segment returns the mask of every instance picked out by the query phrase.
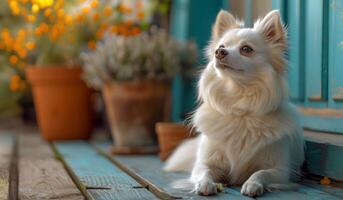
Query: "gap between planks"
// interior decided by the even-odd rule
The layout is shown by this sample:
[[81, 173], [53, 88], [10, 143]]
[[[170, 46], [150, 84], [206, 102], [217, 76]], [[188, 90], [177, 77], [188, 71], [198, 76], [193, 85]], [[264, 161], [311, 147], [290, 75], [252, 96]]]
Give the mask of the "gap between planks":
[[18, 138], [17, 134], [15, 134], [11, 137], [13, 137], [13, 143], [12, 150], [11, 159], [9, 167], [9, 194], [8, 198], [11, 200], [17, 200], [18, 198], [18, 181], [19, 183], [18, 176]]
[[64, 167], [69, 175], [72, 179], [73, 181], [81, 192], [83, 194], [87, 200], [94, 200], [94, 199], [87, 191], [88, 188], [83, 185], [79, 180], [77, 176], [72, 169], [68, 164], [61, 154], [57, 149], [55, 145], [52, 143], [50, 143], [51, 148], [55, 154], [56, 158], [61, 161]]
[[[138, 183], [130, 176], [115, 165], [109, 160], [103, 156], [91, 145], [85, 141], [74, 141], [72, 142], [54, 142], [52, 145], [55, 152], [60, 160], [62, 161], [79, 188], [88, 199], [149, 199], [147, 200], [156, 199], [156, 196]], [[81, 158], [80, 155], [84, 155]]]
[[133, 178], [145, 188], [154, 194], [158, 197], [165, 200], [180, 199], [183, 197], [173, 196], [162, 190], [154, 184], [141, 176], [137, 173], [135, 172], [125, 165], [121, 163], [112, 157], [111, 156], [96, 145], [92, 143], [91, 145], [97, 150], [97, 152], [105, 157], [109, 160], [119, 168], [129, 175]]

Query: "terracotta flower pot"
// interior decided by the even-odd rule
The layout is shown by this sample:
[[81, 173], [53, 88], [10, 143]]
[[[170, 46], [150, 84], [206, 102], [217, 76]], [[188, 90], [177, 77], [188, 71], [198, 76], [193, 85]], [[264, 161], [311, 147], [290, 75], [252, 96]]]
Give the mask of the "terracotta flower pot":
[[126, 147], [134, 149], [138, 147], [145, 147], [149, 148], [153, 146], [157, 146], [157, 139], [154, 127], [156, 122], [168, 120], [167, 119], [170, 113], [170, 83], [163, 81], [146, 80], [144, 81], [139, 81], [117, 82], [105, 85], [103, 89], [103, 94], [110, 126], [113, 138], [114, 138], [115, 146], [120, 147]]
[[184, 125], [175, 123], [167, 123], [161, 122], [156, 124], [156, 130], [158, 137], [160, 151], [159, 155], [161, 160], [165, 161], [168, 157], [174, 150], [184, 139], [192, 137], [195, 134], [191, 133], [191, 132], [190, 128]]
[[61, 66], [49, 66], [47, 67], [29, 67], [26, 72], [27, 78], [32, 87], [34, 101], [38, 124], [44, 138], [48, 140], [60, 140], [81, 139], [85, 139], [89, 138], [92, 126], [92, 116], [91, 91], [81, 79], [81, 68], [69, 68]]

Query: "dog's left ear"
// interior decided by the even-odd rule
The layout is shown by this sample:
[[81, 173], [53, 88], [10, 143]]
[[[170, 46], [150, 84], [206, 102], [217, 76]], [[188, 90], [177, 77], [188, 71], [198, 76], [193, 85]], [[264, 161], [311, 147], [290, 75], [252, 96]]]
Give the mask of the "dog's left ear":
[[268, 42], [276, 43], [284, 45], [286, 44], [286, 32], [280, 17], [280, 14], [278, 10], [274, 10], [270, 12], [262, 19], [262, 20], [255, 23], [254, 28], [255, 29], [263, 35]]

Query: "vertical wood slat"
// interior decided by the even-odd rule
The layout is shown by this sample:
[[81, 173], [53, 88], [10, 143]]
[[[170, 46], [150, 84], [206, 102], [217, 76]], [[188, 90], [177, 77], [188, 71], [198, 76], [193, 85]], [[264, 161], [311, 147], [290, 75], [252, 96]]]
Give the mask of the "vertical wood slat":
[[287, 24], [287, 0], [272, 0], [272, 9], [276, 9], [280, 11], [282, 19], [285, 24]]
[[331, 107], [336, 107], [343, 108], [343, 77], [342, 79], [343, 69], [342, 65], [343, 61], [343, 20], [342, 16], [343, 8], [343, 2], [339, 0], [330, 0], [329, 11], [329, 45], [330, 43], [329, 52], [329, 81], [330, 79], [329, 85], [329, 89], [331, 100], [329, 103]]
[[0, 131], [0, 199], [6, 199], [9, 197], [10, 177], [10, 169], [12, 153], [15, 142], [14, 141], [14, 136], [8, 133], [7, 133]]
[[[177, 39], [183, 41], [188, 40], [192, 40], [196, 42], [199, 50], [199, 65], [205, 65], [206, 60], [203, 50], [210, 40], [211, 30], [217, 14], [219, 10], [225, 8], [228, 10], [229, 2], [224, 0], [214, 0], [210, 1], [206, 0], [173, 0], [172, 4], [171, 19], [171, 35]], [[173, 81], [173, 102], [172, 117], [173, 121], [183, 121], [186, 113], [192, 112], [196, 105], [196, 81], [197, 77], [192, 77], [185, 81], [179, 74]]]
[[[318, 1], [305, 0], [305, 33], [307, 33], [305, 39], [305, 70], [306, 72], [305, 77], [306, 99], [309, 101], [324, 101], [326, 98], [327, 85], [326, 82], [327, 78], [327, 73], [325, 59], [323, 61], [323, 56], [325, 56], [326, 51], [325, 46], [328, 44], [325, 44], [326, 35], [325, 30], [325, 25], [324, 23], [326, 19], [324, 11], [325, 7], [324, 1]], [[303, 46], [303, 43], [299, 44]]]
[[[185, 41], [188, 37], [189, 32], [188, 29], [189, 13], [189, 9], [190, 1], [188, 0], [175, 0], [172, 2], [171, 19], [171, 35], [177, 39], [181, 41]], [[174, 79], [173, 81], [172, 92], [172, 120], [175, 121], [182, 121], [183, 103], [183, 94], [184, 88], [182, 80], [181, 75], [177, 75]]]
[[18, 159], [19, 181], [19, 199], [23, 200], [40, 199], [53, 199], [76, 200], [84, 199], [84, 197], [74, 183], [63, 166], [61, 162], [57, 160], [49, 144], [41, 138], [41, 136], [36, 132], [25, 131], [25, 133], [18, 134]]
[[288, 18], [287, 20], [288, 24], [289, 44], [288, 54], [289, 66], [289, 72], [288, 77], [290, 90], [289, 93], [291, 100], [298, 102], [303, 102], [304, 98], [305, 91], [304, 90], [304, 56], [304, 26], [303, 22], [304, 18], [303, 5], [304, 1], [288, 1], [287, 8], [287, 14]]
[[251, 0], [245, 0], [245, 12], [244, 10], [245, 15], [244, 19], [245, 25], [245, 27], [252, 27], [253, 25], [253, 1]]

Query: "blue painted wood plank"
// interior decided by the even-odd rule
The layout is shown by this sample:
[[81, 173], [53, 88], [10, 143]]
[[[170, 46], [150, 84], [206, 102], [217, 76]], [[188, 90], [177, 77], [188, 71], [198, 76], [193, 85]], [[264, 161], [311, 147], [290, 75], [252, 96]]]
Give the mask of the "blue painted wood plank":
[[305, 82], [306, 80], [305, 87], [306, 97], [307, 101], [324, 101], [327, 97], [327, 84], [325, 80], [323, 83], [322, 75], [327, 76], [326, 69], [327, 67], [323, 61], [322, 57], [325, 50], [324, 46], [327, 45], [323, 43], [324, 35], [324, 1], [315, 1], [305, 0], [305, 30], [306, 34], [305, 41]]
[[[173, 188], [171, 185], [174, 181], [182, 179], [188, 178], [189, 174], [187, 173], [167, 173], [162, 170], [163, 164], [160, 160], [156, 155], [151, 155], [139, 156], [135, 155], [125, 156], [118, 155], [114, 156], [111, 155], [114, 160], [118, 161], [131, 169], [141, 177], [147, 180], [147, 182], [160, 188], [160, 190], [168, 194], [172, 197], [176, 197], [186, 199], [195, 199], [204, 200], [208, 198], [184, 191], [181, 191]], [[240, 192], [231, 188], [226, 188], [225, 191], [214, 197], [212, 197], [209, 199], [220, 200], [226, 199], [241, 200], [245, 200], [252, 199], [241, 195]], [[108, 143], [96, 143], [95, 145], [100, 148], [103, 152], [107, 152]]]
[[343, 69], [342, 65], [343, 61], [343, 20], [342, 16], [343, 8], [343, 2], [339, 0], [330, 0], [329, 11], [329, 34], [330, 32], [329, 39], [329, 75], [329, 93], [330, 97], [329, 105], [330, 107], [343, 108]]
[[330, 132], [334, 132], [339, 134], [343, 134], [343, 119], [339, 117], [325, 117], [313, 115], [304, 115], [304, 113], [301, 117], [301, 124], [304, 128], [308, 128], [310, 129], [323, 131]]
[[7, 199], [9, 195], [10, 169], [11, 158], [14, 142], [14, 136], [11, 134], [6, 132], [0, 131], [0, 199]]
[[307, 167], [310, 172], [318, 175], [331, 177], [339, 180], [343, 180], [343, 147], [330, 144], [331, 145], [325, 144], [317, 143], [309, 141], [306, 142], [307, 148], [306, 153]]
[[230, 6], [230, 4], [229, 0], [220, 0], [222, 1], [221, 6], [221, 8], [225, 10], [229, 10]]
[[89, 144], [83, 141], [74, 141], [70, 142], [55, 142], [54, 145], [55, 150], [63, 161], [78, 184], [78, 185], [83, 192], [94, 199], [157, 199], [154, 195], [144, 188], [132, 178], [122, 171], [108, 160], [102, 156]]
[[285, 24], [287, 24], [287, 0], [272, 0], [272, 9], [274, 10], [276, 9], [280, 11], [282, 19]]
[[301, 200], [340, 200], [341, 198], [330, 194], [320, 190], [303, 185], [302, 184], [299, 188], [294, 191], [285, 191], [273, 192], [265, 193], [264, 196], [256, 198], [259, 200], [288, 200], [292, 199]]
[[244, 14], [245, 16], [244, 17], [245, 27], [252, 27], [253, 25], [253, 1], [251, 0], [245, 0], [245, 4], [244, 7], [245, 5]]
[[289, 72], [288, 77], [290, 92], [289, 90], [289, 95], [292, 101], [301, 101], [301, 103], [304, 99], [304, 93], [305, 95], [304, 86], [304, 45], [302, 45], [304, 40], [303, 24], [304, 16], [304, 7], [303, 5], [304, 1], [288, 1], [287, 8], [287, 14], [288, 18], [287, 21], [288, 25], [289, 41], [288, 57], [289, 61]]
[[[187, 173], [169, 173], [162, 171], [163, 164], [158, 157], [153, 155], [139, 156], [118, 156], [112, 156], [116, 161], [121, 163], [127, 166], [133, 170], [142, 177], [148, 180], [174, 196], [181, 197], [188, 199], [206, 199], [206, 198], [173, 189], [170, 185], [173, 181], [186, 178], [190, 175]], [[313, 187], [309, 187], [305, 185], [301, 185], [298, 190], [292, 191], [281, 191], [269, 192], [265, 193], [262, 197], [258, 197], [257, 199], [265, 200], [278, 199], [284, 200], [295, 199], [299, 200], [308, 199], [331, 199], [335, 200], [341, 199], [339, 196], [330, 194], [330, 193], [317, 189]], [[229, 188], [225, 188], [225, 190], [217, 196], [210, 198], [213, 199], [251, 199], [241, 195], [239, 187], [231, 187]], [[96, 145], [101, 148], [103, 152], [106, 152], [108, 145], [105, 143], [97, 143]]]
[[323, 191], [332, 195], [340, 198], [343, 199], [343, 189], [338, 187], [334, 187], [330, 185], [322, 185], [318, 183], [321, 181], [317, 180], [318, 181], [310, 180], [305, 180], [304, 179], [303, 184], [308, 187], [315, 188], [315, 189]]

